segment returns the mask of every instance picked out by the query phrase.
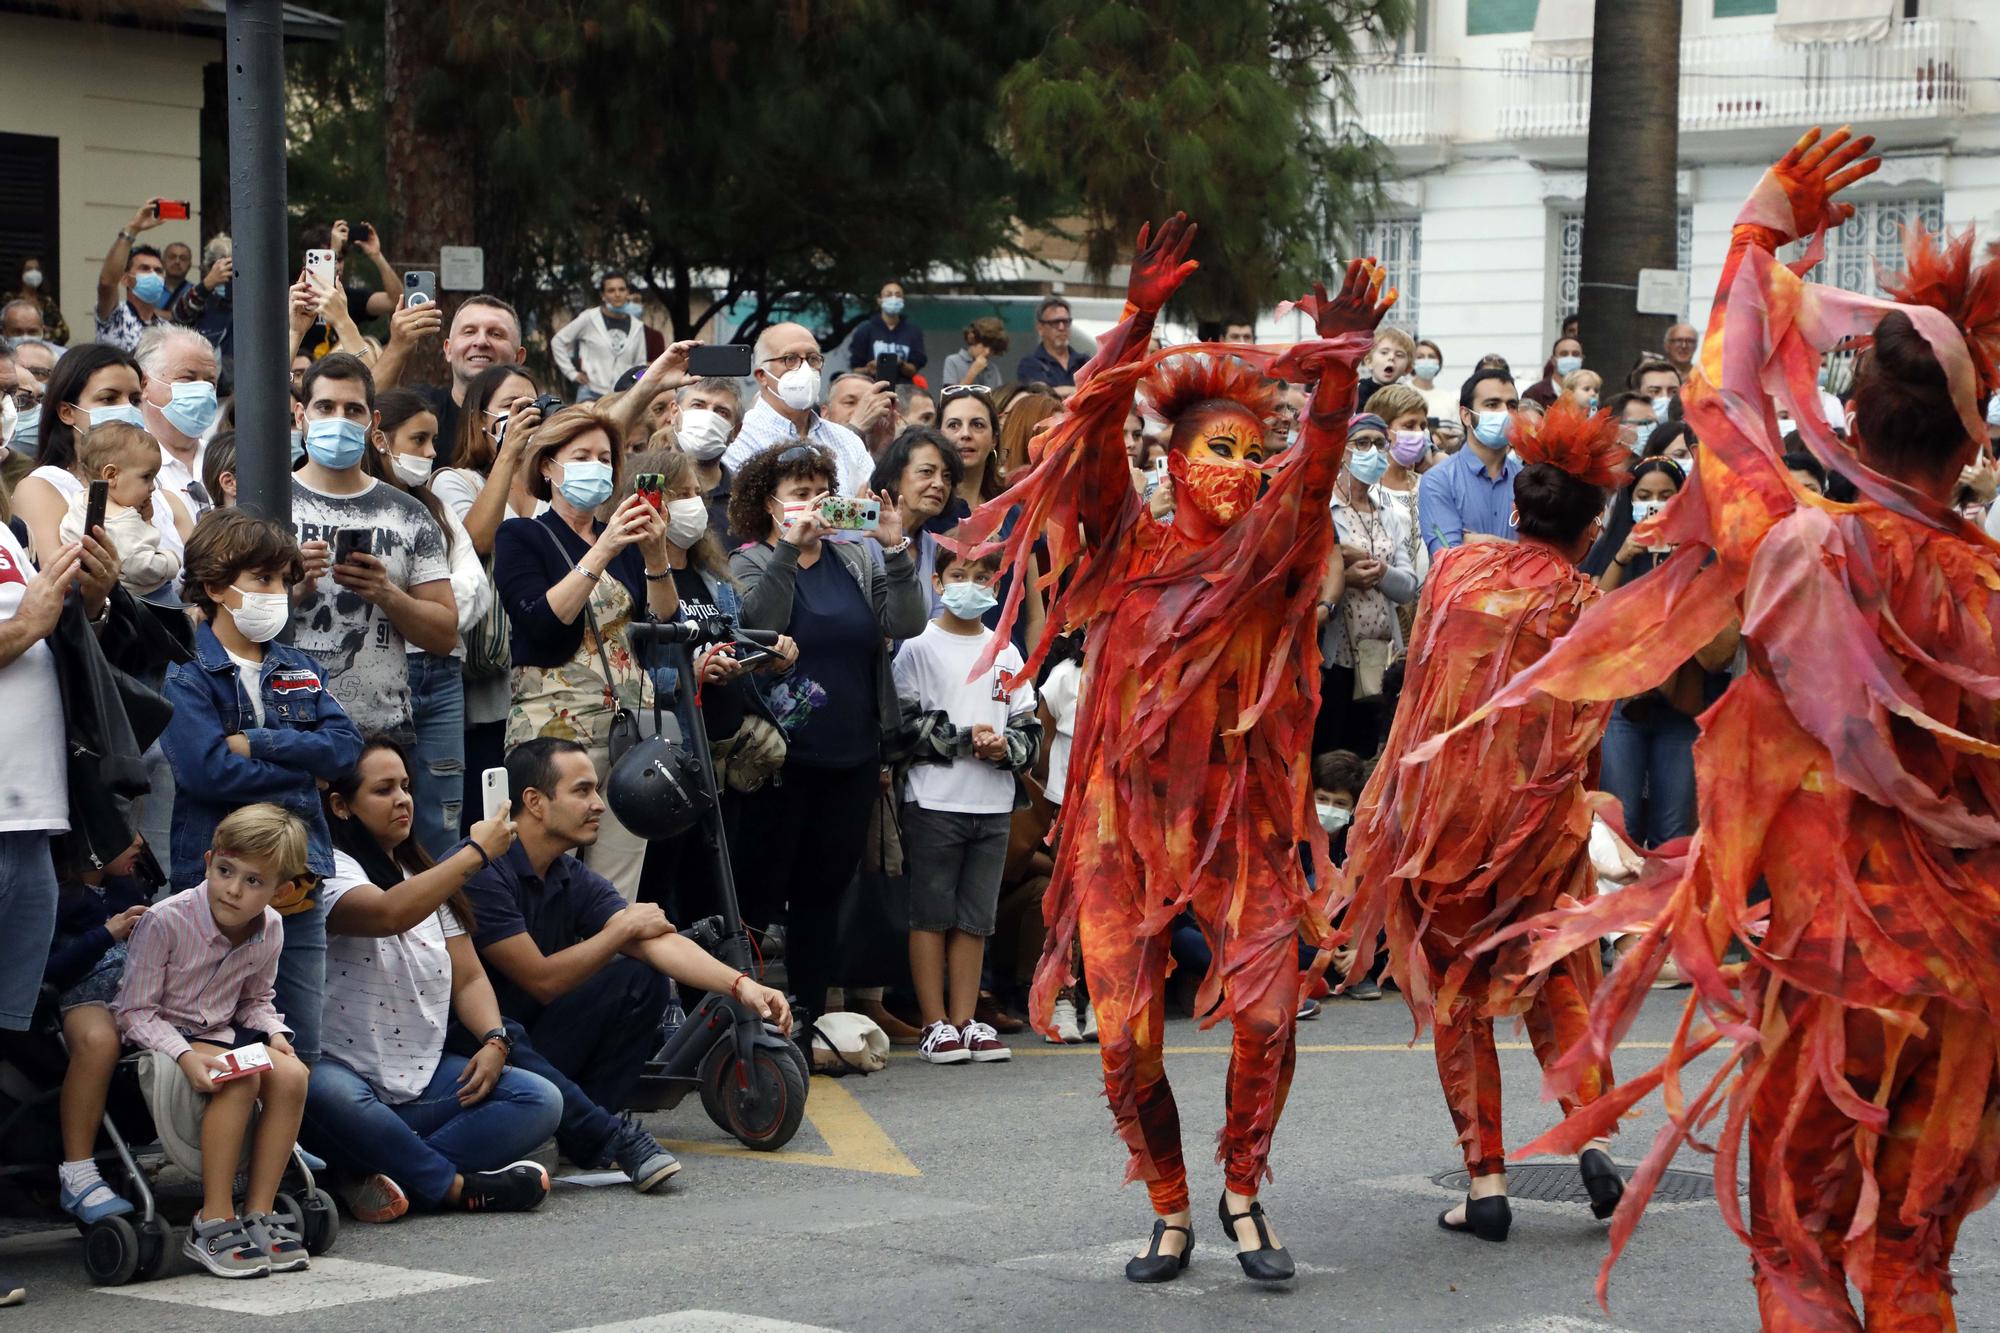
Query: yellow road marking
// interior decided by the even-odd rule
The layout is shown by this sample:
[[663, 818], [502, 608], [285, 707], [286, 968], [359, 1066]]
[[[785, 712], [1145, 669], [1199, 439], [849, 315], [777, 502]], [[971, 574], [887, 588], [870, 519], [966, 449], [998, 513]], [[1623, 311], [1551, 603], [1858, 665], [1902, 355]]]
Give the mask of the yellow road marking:
[[815, 1078], [811, 1083], [804, 1116], [826, 1143], [828, 1152], [820, 1153], [785, 1149], [772, 1152], [753, 1151], [734, 1141], [662, 1140], [674, 1152], [725, 1156], [916, 1178], [923, 1173], [896, 1145], [846, 1088], [833, 1079]]

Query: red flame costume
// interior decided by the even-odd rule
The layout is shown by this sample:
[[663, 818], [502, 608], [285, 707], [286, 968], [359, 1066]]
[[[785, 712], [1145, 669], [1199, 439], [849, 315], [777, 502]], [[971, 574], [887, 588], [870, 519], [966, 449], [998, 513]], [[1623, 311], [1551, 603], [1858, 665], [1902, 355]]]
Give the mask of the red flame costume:
[[[1379, 933], [1387, 929], [1388, 967], [1416, 1018], [1418, 1035], [1434, 1024], [1437, 1067], [1468, 1170], [1474, 1177], [1504, 1172], [1499, 1072], [1492, 1020], [1522, 1016], [1538, 1059], [1547, 1067], [1579, 1039], [1601, 969], [1594, 944], [1529, 969], [1526, 943], [1475, 956], [1473, 947], [1501, 927], [1595, 893], [1588, 851], [1597, 749], [1609, 718], [1609, 702], [1572, 703], [1543, 696], [1486, 714], [1478, 725], [1453, 731], [1566, 633], [1600, 592], [1572, 561], [1547, 544], [1527, 540], [1461, 545], [1434, 563], [1419, 602], [1401, 697], [1385, 750], [1358, 803], [1344, 873], [1353, 893], [1342, 926], [1359, 943], [1350, 976], [1367, 975]], [[1550, 463], [1595, 486], [1616, 486], [1628, 456], [1609, 411], [1590, 416], [1566, 397], [1551, 407], [1539, 430], [1517, 417], [1513, 442], [1526, 463]], [[1610, 1081], [1608, 1062], [1578, 1079], [1566, 1109], [1594, 1101]]]
[[[1310, 892], [1297, 849], [1310, 846], [1322, 888], [1330, 885], [1325, 839], [1311, 805], [1308, 750], [1317, 701], [1316, 595], [1333, 543], [1329, 504], [1369, 334], [1395, 297], [1380, 301], [1381, 271], [1357, 260], [1338, 299], [1306, 298], [1322, 338], [1283, 351], [1206, 345], [1148, 354], [1155, 313], [1195, 265], [1180, 262], [1192, 233], [1176, 218], [1134, 259], [1127, 316], [1104, 340], [1065, 410], [1037, 439], [1035, 467], [959, 529], [963, 547], [986, 541], [1014, 507], [1022, 513], [1002, 549], [1015, 574], [997, 645], [1019, 607], [1033, 542], [1046, 541], [1048, 589], [1066, 577], [1050, 609], [1049, 633], [1088, 626], [1083, 707], [1076, 724], [1056, 864], [1044, 904], [1049, 941], [1033, 987], [1031, 1015], [1044, 1033], [1078, 941], [1098, 1019], [1107, 1098], [1131, 1156], [1128, 1178], [1144, 1179], [1159, 1214], [1181, 1211], [1188, 1201], [1177, 1111], [1164, 1073], [1161, 1046], [1171, 921], [1190, 906], [1214, 949], [1215, 962], [1199, 993], [1205, 1025], [1229, 1016], [1234, 1026], [1226, 1118], [1218, 1149], [1232, 1191], [1257, 1193], [1293, 1066], [1299, 935], [1323, 943], [1331, 930]], [[1142, 383], [1155, 411], [1177, 423], [1169, 465], [1178, 505], [1174, 524], [1157, 523], [1132, 487], [1121, 431]], [[1270, 468], [1182, 448], [1183, 431], [1258, 447], [1272, 404], [1261, 375], [1317, 384], [1300, 442]], [[1045, 637], [1024, 667], [1031, 676], [1049, 647]]]
[[[1939, 249], [1920, 230], [1907, 236], [1911, 274], [1886, 283], [1901, 305], [1804, 283], [1822, 232], [1852, 211], [1830, 197], [1874, 169], [1867, 141], [1811, 131], [1764, 177], [1737, 220], [1709, 331], [1683, 402], [1704, 446], [1689, 485], [1653, 523], [1654, 539], [1680, 548], [1649, 577], [1598, 602], [1550, 655], [1495, 703], [1503, 707], [1535, 692], [1574, 701], [1622, 697], [1652, 685], [1740, 612], [1748, 667], [1704, 717], [1695, 753], [1701, 829], [1632, 888], [1528, 925], [1536, 968], [1611, 929], [1646, 930], [1599, 996], [1586, 1036], [1549, 1077], [1562, 1090], [1604, 1057], [1628, 1026], [1668, 954], [1695, 988], [1662, 1065], [1574, 1116], [1528, 1150], [1571, 1150], [1660, 1086], [1669, 1118], [1618, 1211], [1598, 1294], [1660, 1175], [1683, 1143], [1712, 1149], [1722, 1216], [1748, 1246], [1766, 1330], [1861, 1330], [1847, 1287], [1858, 1288], [1869, 1331], [1953, 1329], [1948, 1265], [1961, 1221], [1990, 1198], [2000, 1177], [2000, 580], [2000, 548], [1934, 497], [1865, 467], [1821, 418], [1815, 379], [1821, 351], [1902, 309], [1943, 367], [1964, 436], [1938, 441], [1940, 456], [1986, 434], [1978, 404], [2000, 381], [2000, 263], [1973, 271], [1969, 236]], [[1787, 409], [1816, 457], [1855, 481], [1860, 502], [1844, 506], [1802, 491], [1780, 462], [1773, 398]], [[1701, 1085], [1682, 1084], [1690, 1061], [1721, 1043], [1727, 1057]], [[1750, 1139], [1749, 1221], [1740, 1214], [1735, 1176], [1746, 1131]], [[1777, 247], [1804, 235], [1816, 239], [1795, 269], [1776, 260]]]

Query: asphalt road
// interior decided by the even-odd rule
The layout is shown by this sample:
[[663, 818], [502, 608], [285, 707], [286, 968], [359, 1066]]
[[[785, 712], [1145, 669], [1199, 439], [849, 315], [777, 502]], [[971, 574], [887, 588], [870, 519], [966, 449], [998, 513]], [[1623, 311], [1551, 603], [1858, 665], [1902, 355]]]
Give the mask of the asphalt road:
[[[0, 1312], [0, 1329], [144, 1329], [158, 1333], [282, 1322], [287, 1331], [613, 1329], [635, 1333], [890, 1329], [1493, 1330], [1497, 1333], [1750, 1329], [1756, 1324], [1744, 1256], [1709, 1200], [1652, 1209], [1614, 1276], [1608, 1315], [1591, 1292], [1607, 1230], [1577, 1204], [1518, 1202], [1513, 1238], [1499, 1246], [1439, 1232], [1433, 1218], [1453, 1197], [1431, 1178], [1459, 1166], [1428, 1048], [1407, 1049], [1408, 1015], [1394, 995], [1379, 1004], [1337, 1003], [1301, 1030], [1302, 1052], [1265, 1199], [1301, 1270], [1289, 1289], [1259, 1288], [1242, 1279], [1212, 1210], [1221, 1179], [1208, 1148], [1220, 1119], [1227, 1032], [1172, 1025], [1169, 1057], [1192, 1162], [1198, 1249], [1182, 1281], [1146, 1289], [1122, 1281], [1122, 1261], [1150, 1224], [1143, 1190], [1119, 1187], [1124, 1162], [1102, 1101], [1094, 1049], [1020, 1043], [1012, 1064], [933, 1068], [902, 1057], [869, 1079], [813, 1080], [810, 1123], [784, 1155], [736, 1152], [691, 1101], [648, 1122], [664, 1138], [686, 1144], [686, 1168], [664, 1193], [638, 1197], [623, 1184], [564, 1184], [531, 1216], [415, 1217], [377, 1228], [348, 1222], [336, 1251], [307, 1274], [233, 1283], [194, 1274], [107, 1291], [84, 1284], [73, 1231], [0, 1240], [0, 1269], [28, 1279], [30, 1304]], [[1990, 1213], [1965, 1227], [1958, 1259], [1963, 1328], [2000, 1328], [2000, 1242]], [[1548, 1123], [1532, 1056], [1518, 1039], [1504, 1053], [1509, 1141], [1522, 1142]], [[1631, 1041], [1658, 1044], [1668, 1035], [1674, 998], [1656, 996]], [[1621, 1162], [1652, 1136], [1652, 1116], [1625, 1132]], [[1635, 1047], [1622, 1063], [1636, 1072], [1653, 1057]]]

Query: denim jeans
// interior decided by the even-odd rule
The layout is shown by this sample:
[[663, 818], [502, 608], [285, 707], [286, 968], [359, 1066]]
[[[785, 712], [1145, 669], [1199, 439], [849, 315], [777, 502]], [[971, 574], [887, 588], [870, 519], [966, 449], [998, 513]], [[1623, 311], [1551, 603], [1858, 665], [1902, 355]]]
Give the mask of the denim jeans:
[[387, 1104], [361, 1075], [333, 1058], [322, 1059], [311, 1071], [302, 1134], [329, 1163], [361, 1175], [380, 1172], [395, 1181], [417, 1205], [432, 1210], [443, 1204], [458, 1173], [496, 1170], [531, 1153], [554, 1133], [562, 1107], [558, 1090], [539, 1076], [518, 1068], [507, 1067], [488, 1096], [471, 1107], [461, 1106], [456, 1093], [467, 1059], [446, 1053], [427, 1088], [412, 1101]]
[[284, 938], [275, 981], [275, 1005], [292, 1032], [291, 1043], [299, 1059], [311, 1065], [320, 1054], [321, 1013], [324, 999], [327, 944], [324, 902], [315, 894], [312, 908], [283, 917]]
[[459, 839], [461, 804], [466, 789], [464, 693], [460, 661], [422, 651], [407, 654], [407, 672], [416, 742], [412, 759], [411, 783], [414, 806], [413, 831], [419, 844], [435, 858], [442, 858]]
[[135, 832], [142, 836], [163, 867], [172, 868], [172, 820], [175, 802], [175, 779], [172, 767], [160, 742], [156, 740], [145, 752], [144, 759], [150, 790], [132, 803], [132, 819]]
[[1648, 700], [1636, 718], [1628, 716], [1623, 701], [1614, 707], [1602, 744], [1601, 788], [1619, 799], [1624, 811], [1627, 834], [1640, 846], [1652, 848], [1693, 833], [1696, 826], [1696, 793], [1692, 747], [1700, 731], [1694, 719], [1657, 700]]
[[6, 942], [0, 949], [0, 1030], [27, 1031], [37, 1001], [56, 921], [58, 892], [48, 832], [29, 830], [0, 832], [0, 941]]

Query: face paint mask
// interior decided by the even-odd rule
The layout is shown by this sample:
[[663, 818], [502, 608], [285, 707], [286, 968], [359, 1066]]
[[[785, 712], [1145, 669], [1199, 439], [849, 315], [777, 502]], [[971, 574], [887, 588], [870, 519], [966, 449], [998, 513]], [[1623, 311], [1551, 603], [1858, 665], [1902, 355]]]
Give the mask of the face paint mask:
[[1650, 422], [1632, 424], [1633, 436], [1632, 450], [1636, 454], [1643, 454], [1650, 437], [1656, 427], [1656, 423]]
[[231, 615], [236, 627], [246, 638], [255, 643], [268, 643], [285, 627], [289, 613], [289, 596], [285, 593], [264, 593], [235, 589], [242, 598], [240, 607], [232, 611]]
[[1441, 369], [1441, 364], [1438, 360], [1431, 358], [1418, 358], [1413, 363], [1412, 372], [1416, 377], [1428, 380], [1434, 379]]
[[390, 457], [390, 464], [397, 477], [410, 487], [417, 488], [426, 484], [434, 467], [434, 459], [416, 455], [397, 454]]
[[1472, 434], [1482, 446], [1491, 449], [1499, 449], [1504, 447], [1511, 413], [1503, 410], [1477, 412]]
[[1654, 517], [1664, 510], [1668, 501], [1656, 499], [1635, 500], [1632, 505], [1632, 515], [1635, 525], [1646, 521]]
[[163, 276], [157, 273], [147, 273], [140, 276], [135, 282], [132, 290], [135, 297], [146, 304], [157, 307], [163, 303], [168, 293], [167, 285]]
[[903, 312], [906, 305], [903, 297], [889, 297], [881, 300], [880, 305], [881, 313], [888, 316], [900, 316]]
[[173, 428], [188, 437], [199, 437], [213, 424], [219, 411], [215, 384], [200, 380], [172, 384], [170, 402], [159, 408], [162, 415]]
[[711, 461], [719, 457], [726, 451], [729, 441], [729, 421], [719, 413], [707, 408], [692, 408], [684, 411], [675, 433], [680, 447], [691, 457], [699, 461]]
[[1559, 356], [1554, 359], [1555, 374], [1559, 377], [1565, 377], [1582, 369], [1582, 358], [1578, 356]]
[[567, 502], [579, 510], [588, 511], [595, 509], [609, 499], [613, 491], [613, 478], [610, 464], [594, 460], [572, 460], [561, 463], [562, 475], [555, 488]]
[[673, 545], [684, 550], [692, 547], [708, 531], [708, 511], [705, 503], [699, 496], [669, 501], [666, 507], [666, 537]]
[[332, 470], [344, 470], [353, 467], [361, 461], [366, 447], [366, 430], [360, 423], [340, 418], [320, 418], [308, 423], [305, 434], [305, 450], [315, 463]]
[[1392, 432], [1388, 452], [1395, 462], [1406, 468], [1415, 466], [1423, 457], [1428, 449], [1429, 437], [1424, 430], [1397, 430]]
[[806, 411], [815, 406], [819, 400], [821, 383], [819, 371], [808, 365], [802, 364], [777, 379], [774, 386], [776, 394], [785, 405], [794, 411]]
[[1380, 447], [1372, 445], [1349, 451], [1346, 461], [1348, 470], [1358, 482], [1365, 486], [1371, 486], [1378, 482], [1387, 470], [1388, 456]]
[[976, 620], [999, 603], [998, 598], [990, 589], [971, 582], [944, 584], [940, 594], [941, 601], [950, 613], [961, 620]]
[[1329, 802], [1316, 802], [1317, 816], [1322, 828], [1329, 834], [1335, 833], [1348, 826], [1352, 822], [1353, 811]]
[[1248, 463], [1219, 459], [1191, 460], [1183, 453], [1174, 453], [1169, 460], [1169, 473], [1174, 482], [1176, 499], [1185, 501], [1196, 511], [1217, 524], [1228, 525], [1240, 517], [1255, 503], [1265, 477], [1260, 469]]

